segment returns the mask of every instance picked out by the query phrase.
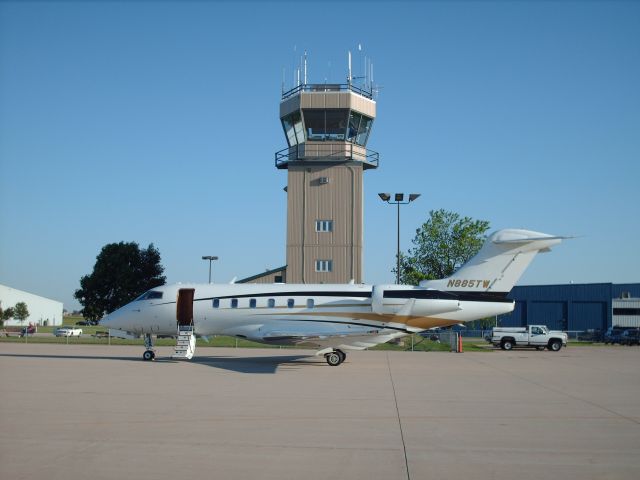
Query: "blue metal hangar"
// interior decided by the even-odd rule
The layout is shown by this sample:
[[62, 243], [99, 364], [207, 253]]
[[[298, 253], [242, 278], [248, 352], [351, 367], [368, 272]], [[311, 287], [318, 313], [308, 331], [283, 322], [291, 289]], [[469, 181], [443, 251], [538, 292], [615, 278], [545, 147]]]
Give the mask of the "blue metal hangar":
[[516, 301], [514, 312], [499, 317], [499, 325], [505, 327], [518, 327], [533, 324], [547, 325], [551, 329], [568, 331], [605, 330], [613, 326], [631, 326], [640, 327], [640, 283], [623, 284], [598, 283], [594, 284], [576, 284], [529, 286], [515, 286], [508, 297]]

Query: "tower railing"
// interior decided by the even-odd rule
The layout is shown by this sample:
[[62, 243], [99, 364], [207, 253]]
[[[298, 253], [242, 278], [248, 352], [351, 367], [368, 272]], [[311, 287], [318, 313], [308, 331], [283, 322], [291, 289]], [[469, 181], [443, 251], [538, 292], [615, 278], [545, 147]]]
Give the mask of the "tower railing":
[[351, 91], [369, 99], [373, 99], [373, 91], [363, 89], [351, 84], [302, 84], [282, 93], [282, 100], [285, 100], [302, 92], [342, 92]]
[[354, 150], [354, 144], [348, 143], [343, 148], [332, 153], [324, 155], [308, 155], [300, 154], [300, 144], [293, 147], [287, 147], [275, 153], [275, 164], [276, 168], [281, 169], [285, 168], [288, 163], [294, 161], [329, 161], [333, 162], [340, 161], [355, 161], [362, 162], [365, 168], [377, 168], [379, 164], [379, 153], [361, 146], [357, 146]]

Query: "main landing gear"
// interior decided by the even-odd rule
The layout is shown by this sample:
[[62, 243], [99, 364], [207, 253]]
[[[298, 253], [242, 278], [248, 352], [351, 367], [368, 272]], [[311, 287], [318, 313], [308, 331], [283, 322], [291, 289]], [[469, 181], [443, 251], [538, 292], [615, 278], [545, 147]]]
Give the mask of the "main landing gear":
[[342, 351], [337, 349], [324, 355], [325, 359], [330, 366], [337, 366], [344, 362], [346, 358], [346, 354]]
[[153, 342], [151, 334], [145, 334], [144, 339], [145, 351], [143, 354], [143, 360], [146, 361], [153, 361], [155, 358], [155, 352], [153, 348]]

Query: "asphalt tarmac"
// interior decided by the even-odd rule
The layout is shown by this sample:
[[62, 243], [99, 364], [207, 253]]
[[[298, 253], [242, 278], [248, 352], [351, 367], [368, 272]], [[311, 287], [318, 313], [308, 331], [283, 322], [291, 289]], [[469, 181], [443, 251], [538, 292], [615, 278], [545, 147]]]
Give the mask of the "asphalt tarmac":
[[142, 362], [142, 347], [0, 343], [0, 478], [33, 480], [168, 479], [416, 479], [640, 479], [640, 347], [570, 347], [559, 352], [520, 350], [485, 353], [349, 352], [346, 363], [333, 368], [307, 350], [199, 348], [192, 362], [170, 361], [171, 348], [160, 347], [157, 362]]

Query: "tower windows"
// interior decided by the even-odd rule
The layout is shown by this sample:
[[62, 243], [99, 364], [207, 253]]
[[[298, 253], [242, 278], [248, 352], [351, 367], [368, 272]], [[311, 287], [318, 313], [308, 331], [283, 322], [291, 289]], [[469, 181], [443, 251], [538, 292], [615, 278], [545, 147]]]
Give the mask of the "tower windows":
[[332, 270], [332, 260], [316, 260], [315, 265], [315, 271], [318, 272], [331, 272]]
[[333, 221], [331, 220], [316, 220], [315, 225], [315, 231], [318, 232], [332, 232], [333, 230]]
[[288, 143], [290, 147], [304, 142], [303, 128], [302, 123], [301, 116], [299, 110], [287, 116], [282, 119], [282, 124], [286, 134]]
[[348, 110], [344, 109], [303, 109], [304, 122], [307, 140], [318, 141], [344, 141], [346, 133]]
[[347, 140], [362, 146], [366, 145], [369, 133], [373, 119], [371, 118], [352, 111], [349, 120], [349, 127], [347, 135]]

